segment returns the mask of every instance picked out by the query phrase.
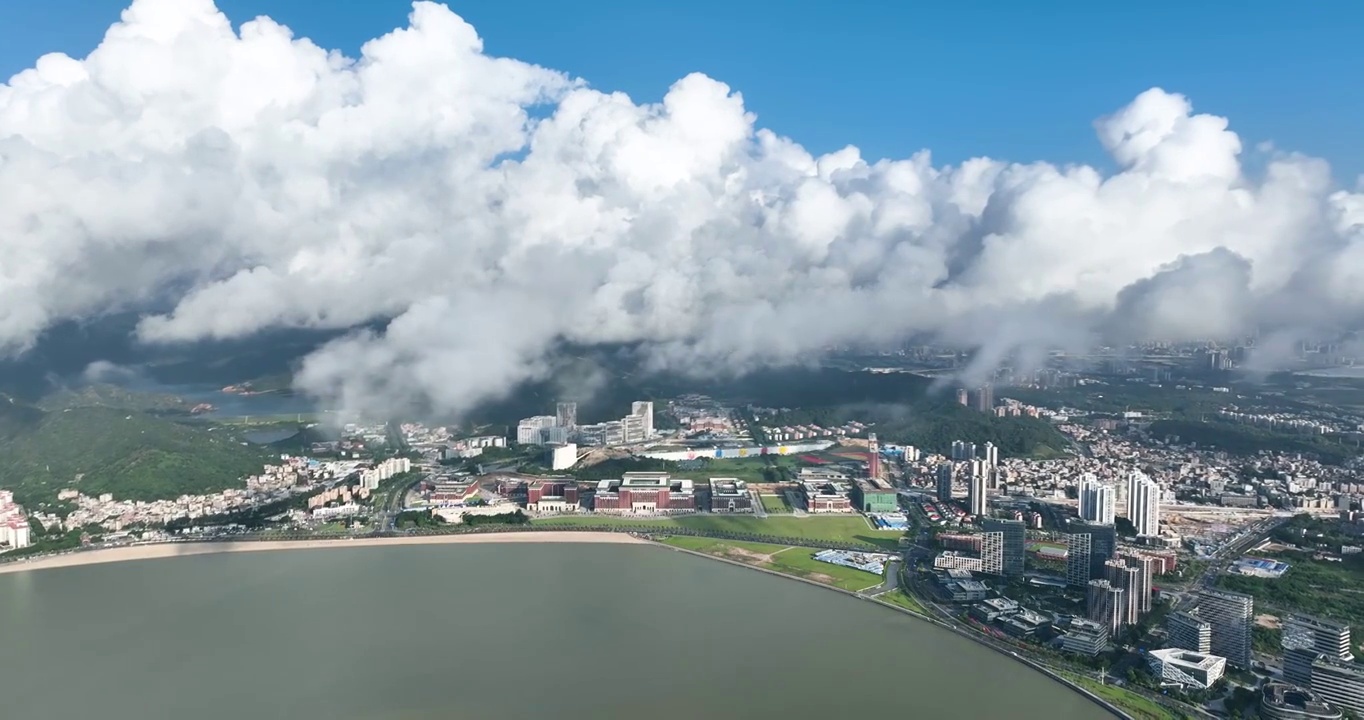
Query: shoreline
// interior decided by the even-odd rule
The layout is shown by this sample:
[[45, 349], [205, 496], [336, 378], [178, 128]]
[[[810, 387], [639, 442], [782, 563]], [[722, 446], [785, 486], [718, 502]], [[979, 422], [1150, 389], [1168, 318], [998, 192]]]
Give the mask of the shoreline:
[[996, 647], [966, 631], [943, 622], [877, 598], [801, 577], [620, 532], [563, 530], [559, 531], [525, 531], [386, 537], [375, 537], [303, 540], [213, 541], [172, 541], [42, 556], [0, 564], [0, 575], [54, 569], [135, 561], [227, 553], [409, 545], [543, 543], [648, 545], [719, 562], [833, 591], [855, 599], [868, 601], [940, 628], [1029, 667], [1070, 690], [1079, 694], [1116, 717], [1131, 720], [1132, 716], [1101, 697], [1027, 657]]
[[0, 575], [31, 571], [132, 561], [225, 553], [308, 549], [346, 548], [397, 545], [529, 543], [628, 544], [657, 544], [626, 533], [569, 531], [530, 531], [524, 532], [468, 533], [458, 534], [306, 540], [198, 541], [163, 542], [41, 556], [28, 560], [18, 560], [0, 564]]
[[760, 572], [836, 592], [854, 599], [868, 601], [885, 608], [899, 612], [947, 631], [1036, 671], [1071, 691], [1079, 694], [1115, 717], [1125, 720], [1134, 720], [1133, 716], [1105, 699], [1045, 666], [1014, 651], [1006, 651], [967, 631], [937, 619], [871, 596], [809, 579], [723, 557], [653, 541], [645, 541], [663, 548]]

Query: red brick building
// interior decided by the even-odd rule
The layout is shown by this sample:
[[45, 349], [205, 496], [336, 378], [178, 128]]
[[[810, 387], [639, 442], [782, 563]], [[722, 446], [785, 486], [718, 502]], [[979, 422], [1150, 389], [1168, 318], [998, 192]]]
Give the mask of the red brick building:
[[621, 479], [606, 479], [598, 483], [593, 500], [593, 509], [598, 512], [617, 513], [639, 512], [644, 513], [694, 511], [696, 506], [692, 481], [688, 479], [673, 479], [665, 472], [639, 472], [635, 473], [625, 473]]
[[533, 512], [576, 512], [579, 508], [579, 485], [573, 481], [551, 480], [536, 480], [528, 483], [526, 493], [526, 503], [527, 509]]

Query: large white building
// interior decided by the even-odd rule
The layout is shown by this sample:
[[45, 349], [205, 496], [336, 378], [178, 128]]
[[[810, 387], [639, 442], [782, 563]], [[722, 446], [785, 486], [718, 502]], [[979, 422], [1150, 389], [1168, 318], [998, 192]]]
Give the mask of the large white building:
[[558, 417], [551, 415], [535, 416], [523, 419], [518, 424], [516, 438], [517, 443], [523, 445], [540, 445], [548, 441], [547, 434], [548, 430], [557, 426]]
[[360, 471], [360, 486], [370, 490], [376, 490], [380, 482], [387, 480], [398, 474], [409, 472], [411, 468], [411, 461], [407, 458], [389, 458], [371, 468]]
[[13, 501], [12, 491], [0, 490], [0, 545], [4, 545], [11, 549], [17, 549], [26, 547], [32, 543], [30, 528], [24, 509]]
[[1112, 487], [1099, 481], [1091, 474], [1086, 473], [1080, 480], [1078, 497], [1080, 518], [1088, 522], [1110, 525], [1115, 523], [1115, 492]]
[[1225, 672], [1226, 658], [1180, 648], [1169, 648], [1149, 651], [1148, 656], [1148, 663], [1153, 675], [1165, 682], [1174, 682], [1185, 686], [1206, 689], [1212, 686]]
[[1135, 528], [1138, 536], [1157, 536], [1159, 532], [1159, 510], [1160, 488], [1156, 482], [1143, 473], [1136, 471], [1130, 475], [1128, 489], [1128, 516]]
[[632, 403], [631, 412], [631, 416], [643, 418], [643, 430], [645, 438], [653, 437], [654, 433], [654, 409], [652, 401], [637, 401]]

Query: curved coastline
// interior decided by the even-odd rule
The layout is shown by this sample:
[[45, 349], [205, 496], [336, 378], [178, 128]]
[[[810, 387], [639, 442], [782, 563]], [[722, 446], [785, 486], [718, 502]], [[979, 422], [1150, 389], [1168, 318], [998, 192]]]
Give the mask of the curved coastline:
[[140, 560], [235, 552], [366, 547], [371, 546], [451, 544], [514, 543], [649, 544], [654, 544], [649, 541], [629, 534], [605, 532], [537, 531], [531, 532], [466, 533], [388, 537], [365, 537], [309, 540], [169, 541], [38, 556], [0, 564], [0, 574]]
[[914, 611], [834, 586], [725, 558], [664, 544], [628, 533], [607, 531], [544, 530], [440, 534], [392, 537], [360, 537], [329, 539], [264, 540], [223, 541], [219, 540], [168, 541], [42, 556], [0, 563], [0, 575], [13, 573], [141, 560], [237, 552], [365, 547], [370, 546], [451, 544], [528, 543], [625, 544], [648, 545], [725, 563], [840, 593], [854, 599], [867, 600], [946, 630], [1023, 664], [1083, 696], [1117, 718], [1132, 720], [1132, 716], [1096, 694], [1032, 660], [1017, 653], [1003, 650], [964, 630]]
[[886, 608], [934, 625], [1023, 664], [1083, 696], [1116, 717], [1126, 720], [1135, 720], [1132, 716], [1103, 698], [1036, 662], [1017, 653], [1003, 650], [970, 633], [931, 617], [926, 616], [908, 609], [845, 589], [726, 558], [659, 543], [653, 543], [671, 550], [725, 563], [804, 583], [813, 586], [840, 593], [859, 600], [868, 600]]

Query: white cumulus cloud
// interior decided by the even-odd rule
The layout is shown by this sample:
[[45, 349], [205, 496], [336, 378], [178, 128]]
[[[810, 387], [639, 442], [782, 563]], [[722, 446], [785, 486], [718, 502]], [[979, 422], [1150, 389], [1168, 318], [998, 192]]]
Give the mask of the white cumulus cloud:
[[836, 344], [891, 342], [923, 333], [983, 349], [982, 362], [1056, 345], [1213, 336], [1262, 327], [1281, 332], [1356, 327], [1364, 306], [1364, 195], [1336, 188], [1326, 162], [1268, 149], [1263, 172], [1246, 173], [1241, 141], [1224, 118], [1195, 112], [1189, 99], [1157, 87], [1094, 125], [1118, 170], [974, 159], [957, 166], [935, 166], [927, 152], [897, 160], [868, 160], [853, 146], [820, 157], [758, 123], [735, 89], [700, 74], [679, 79], [658, 104], [640, 104], [554, 70], [486, 54], [475, 29], [441, 4], [415, 2], [408, 26], [365, 43], [357, 59], [318, 46], [265, 17], [234, 27], [208, 0], [136, 0], [85, 59], [48, 54], [0, 87], [0, 309], [0, 351], [22, 353], [56, 322], [170, 303], [168, 312], [144, 316], [137, 333], [148, 344], [245, 337], [266, 329], [386, 327], [347, 334], [306, 359], [296, 383], [326, 401], [369, 410], [421, 407], [456, 412], [545, 373], [558, 344], [636, 343], [658, 367], [739, 369], [806, 358]]

